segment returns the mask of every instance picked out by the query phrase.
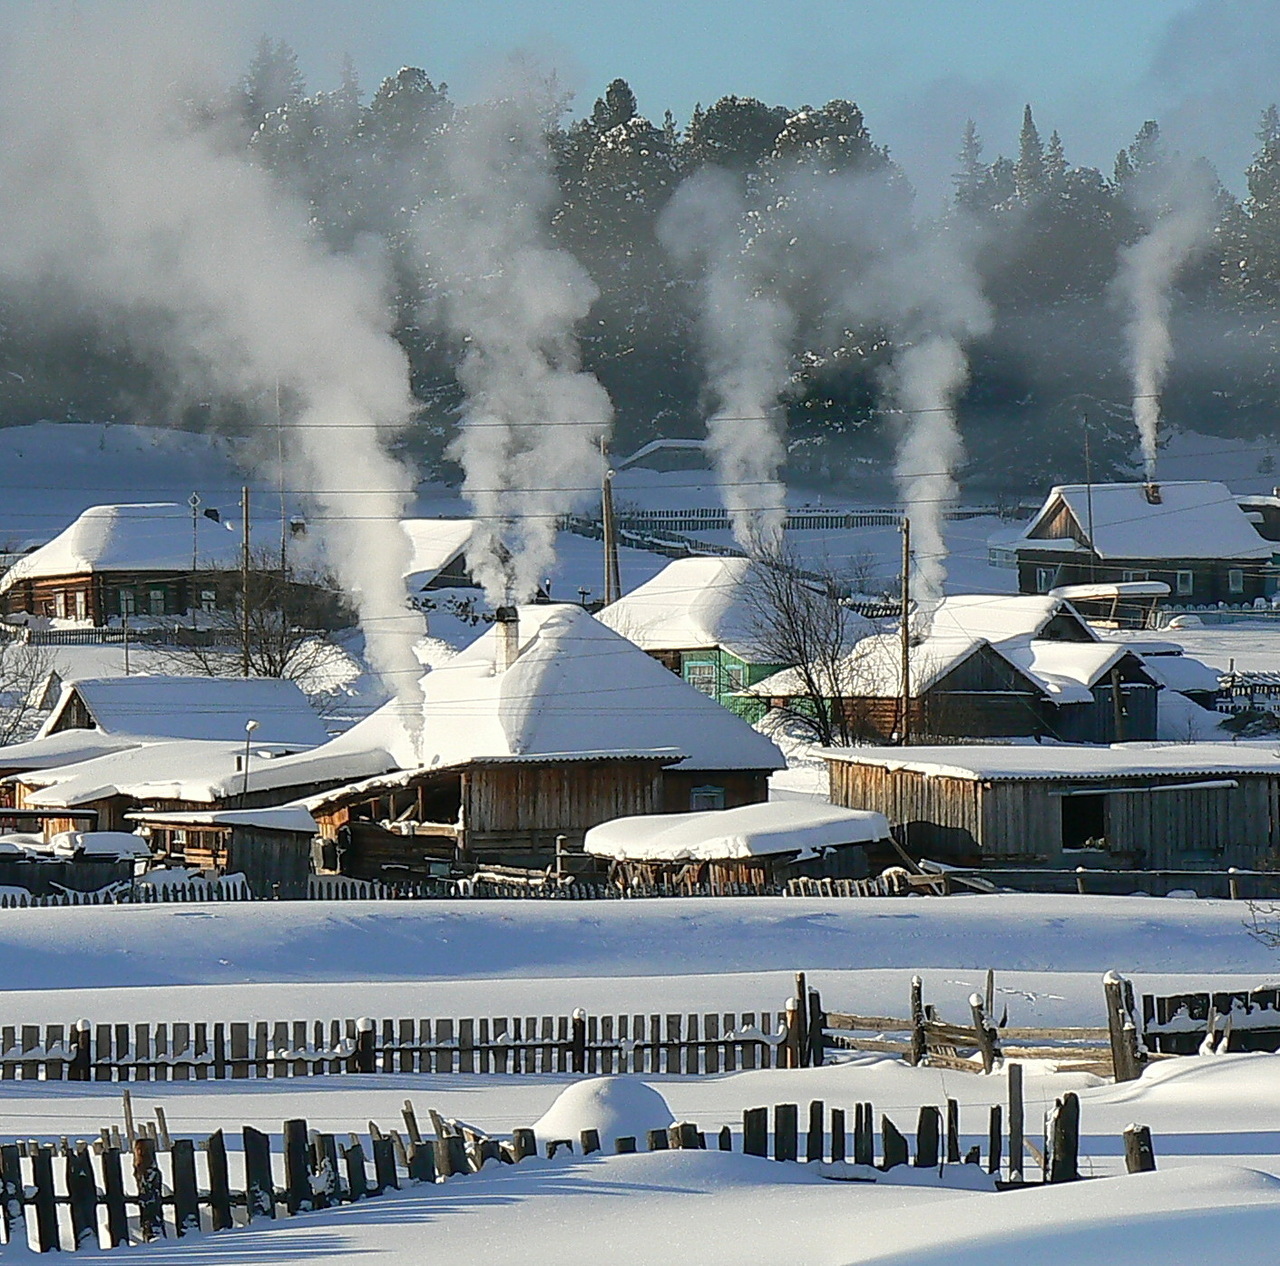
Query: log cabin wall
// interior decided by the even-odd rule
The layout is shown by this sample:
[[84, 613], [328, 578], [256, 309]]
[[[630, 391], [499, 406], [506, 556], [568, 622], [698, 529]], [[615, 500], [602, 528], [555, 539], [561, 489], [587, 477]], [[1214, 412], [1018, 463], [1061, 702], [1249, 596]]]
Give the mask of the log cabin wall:
[[[689, 771], [674, 767], [663, 771], [661, 808], [642, 811], [668, 813], [689, 812], [695, 809], [730, 808], [762, 802], [768, 799], [768, 785], [769, 771], [728, 770], [724, 771]], [[723, 792], [721, 804], [709, 804], [710, 793], [717, 788]]]

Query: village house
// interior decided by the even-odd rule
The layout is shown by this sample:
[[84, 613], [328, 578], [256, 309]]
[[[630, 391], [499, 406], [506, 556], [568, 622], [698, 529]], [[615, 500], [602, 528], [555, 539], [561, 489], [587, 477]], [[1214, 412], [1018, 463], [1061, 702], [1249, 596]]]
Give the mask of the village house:
[[[1016, 536], [992, 540], [992, 562], [1017, 567], [1019, 592], [1040, 595], [1064, 586], [1156, 583], [1168, 585], [1166, 602], [1180, 605], [1245, 604], [1275, 593], [1277, 570], [1273, 563], [1274, 546], [1265, 539], [1224, 484], [1209, 481], [1067, 485], [1054, 487], [1031, 522]], [[1111, 595], [1101, 595], [1097, 611], [1081, 596], [1086, 614], [1101, 614], [1112, 605]], [[1146, 604], [1136, 603], [1129, 617], [1139, 620]]]
[[424, 676], [422, 717], [407, 717], [395, 701], [329, 745], [334, 750], [387, 749], [397, 762], [396, 772], [315, 796], [306, 802], [328, 844], [327, 864], [347, 874], [368, 878], [427, 874], [450, 862], [545, 866], [557, 853], [557, 840], [579, 855], [586, 830], [603, 821], [628, 815], [729, 807], [766, 800], [768, 775], [785, 764], [775, 745], [575, 605], [549, 604], [503, 609], [496, 624], [462, 653]]
[[1088, 865], [1124, 870], [1257, 868], [1272, 865], [1280, 853], [1280, 760], [1272, 746], [1218, 743], [1082, 747], [1030, 744], [852, 748], [827, 751], [832, 803], [877, 811], [887, 817], [899, 842], [914, 855], [966, 866], [1003, 865], [1055, 868]]
[[477, 521], [470, 519], [440, 519], [421, 518], [401, 520], [401, 526], [410, 544], [410, 557], [404, 576], [410, 595], [418, 595], [441, 589], [475, 589], [479, 587], [467, 570], [466, 551], [476, 531]]
[[[1139, 655], [1122, 643], [1103, 642], [1067, 601], [1048, 596], [960, 595], [944, 599], [933, 613], [928, 634], [913, 640], [908, 653], [909, 730], [917, 738], [975, 739], [1042, 736], [1068, 742], [1104, 743], [1158, 738], [1157, 682]], [[832, 672], [816, 674], [821, 682], [830, 675], [828, 703], [842, 717], [849, 740], [885, 742], [901, 734], [903, 691], [901, 641], [896, 633], [864, 637]], [[803, 712], [806, 685], [803, 674], [786, 669], [758, 683], [750, 693], [773, 708]]]
[[752, 560], [739, 557], [697, 557], [672, 561], [659, 574], [598, 612], [597, 618], [684, 679], [691, 686], [728, 707], [742, 709], [742, 691], [782, 668], [762, 645], [761, 624], [768, 619], [750, 593]]

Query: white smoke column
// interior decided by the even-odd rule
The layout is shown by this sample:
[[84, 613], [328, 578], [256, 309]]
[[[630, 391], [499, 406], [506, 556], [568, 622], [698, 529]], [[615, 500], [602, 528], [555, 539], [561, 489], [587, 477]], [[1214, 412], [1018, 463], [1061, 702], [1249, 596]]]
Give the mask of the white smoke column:
[[162, 361], [187, 383], [249, 401], [282, 387], [300, 406], [288, 433], [290, 474], [312, 499], [328, 562], [358, 606], [371, 662], [400, 701], [411, 724], [420, 714], [415, 643], [422, 631], [420, 617], [409, 610], [403, 581], [410, 550], [398, 523], [412, 487], [411, 475], [390, 457], [383, 443], [407, 423], [411, 407], [406, 360], [392, 337], [383, 273], [373, 261], [327, 255], [310, 236], [306, 212], [209, 125], [196, 129], [180, 107], [178, 88], [204, 103], [216, 100], [212, 79], [190, 61], [198, 40], [184, 40], [174, 7], [118, 6], [98, 21], [34, 22], [9, 44], [0, 85], [0, 115], [6, 140], [0, 155], [0, 275], [12, 286], [28, 285], [33, 301], [96, 318], [143, 356]]
[[457, 374], [467, 396], [462, 428], [450, 451], [466, 474], [462, 490], [482, 524], [468, 551], [468, 565], [493, 605], [529, 601], [555, 561], [557, 520], [598, 494], [603, 468], [601, 447], [612, 422], [612, 404], [596, 377], [581, 371], [575, 327], [588, 313], [599, 291], [574, 256], [548, 242], [545, 223], [556, 196], [546, 139], [553, 108], [544, 86], [523, 82], [507, 86], [498, 99], [472, 109], [454, 125], [446, 142], [445, 195], [426, 203], [417, 214], [418, 241], [429, 280], [437, 292], [438, 319], [466, 348]]
[[772, 285], [760, 238], [748, 238], [748, 207], [740, 184], [727, 173], [708, 169], [688, 179], [677, 191], [659, 223], [659, 235], [665, 247], [682, 265], [698, 269], [698, 325], [713, 410], [707, 421], [707, 442], [736, 539], [751, 554], [775, 555], [780, 550], [785, 522], [785, 488], [778, 477], [785, 461], [785, 417], [779, 401], [790, 380], [789, 365], [796, 319], [780, 291]]
[[1160, 416], [1160, 396], [1173, 350], [1169, 325], [1173, 286], [1180, 271], [1198, 251], [1206, 248], [1214, 221], [1213, 186], [1199, 169], [1180, 167], [1166, 184], [1143, 197], [1156, 218], [1149, 232], [1121, 252], [1115, 287], [1129, 309], [1126, 335], [1133, 392], [1133, 414], [1139, 433], [1147, 482], [1155, 480]]

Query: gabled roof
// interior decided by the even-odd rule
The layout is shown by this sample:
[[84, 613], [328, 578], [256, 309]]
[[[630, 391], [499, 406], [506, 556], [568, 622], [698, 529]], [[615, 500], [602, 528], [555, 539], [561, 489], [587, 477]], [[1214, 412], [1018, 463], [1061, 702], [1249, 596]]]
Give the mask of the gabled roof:
[[498, 667], [500, 630], [492, 628], [459, 654], [421, 679], [424, 696], [420, 743], [395, 703], [388, 704], [328, 746], [332, 748], [385, 747], [402, 769], [456, 766], [478, 760], [515, 757], [671, 753], [673, 748], [687, 757], [680, 769], [780, 769], [786, 764], [778, 748], [744, 721], [691, 686], [579, 607], [565, 604], [521, 606], [518, 626], [519, 656], [510, 668]]
[[0, 771], [29, 771], [67, 766], [138, 746], [139, 740], [109, 735], [96, 730], [68, 729], [53, 734], [45, 735], [23, 742], [0, 747]]
[[[0, 594], [7, 591], [20, 581], [112, 571], [149, 571], [190, 573], [194, 556], [198, 568], [239, 566], [240, 534], [199, 515], [196, 519], [197, 536], [193, 548], [191, 507], [170, 503], [145, 503], [91, 506], [52, 541], [18, 560], [0, 580]], [[279, 520], [255, 523], [255, 531], [267, 534], [263, 539], [279, 537]]]
[[138, 675], [126, 677], [90, 678], [64, 682], [59, 700], [40, 732], [42, 737], [66, 728], [67, 713], [79, 699], [98, 732], [119, 737], [245, 741], [247, 721], [258, 722], [253, 737], [256, 742], [315, 746], [328, 742], [329, 734], [295, 682], [281, 679], [189, 676]]
[[[1159, 483], [1160, 503], [1150, 503], [1143, 483], [1056, 486], [1016, 544], [1049, 549], [1087, 549], [1089, 525], [1092, 521], [1093, 549], [1101, 560], [1270, 559], [1274, 545], [1262, 539], [1225, 485], [1210, 481]], [[1040, 535], [1044, 521], [1064, 503], [1074, 519], [1084, 545], [1072, 539], [1050, 539]]]
[[476, 529], [477, 523], [471, 519], [406, 519], [401, 521], [401, 526], [410, 543], [411, 556], [404, 578], [411, 592], [422, 589], [461, 554], [465, 551]]
[[1051, 700], [1058, 704], [1093, 703], [1092, 688], [1124, 658], [1133, 657], [1126, 647], [1113, 643], [1091, 642], [1064, 642], [1027, 639], [1005, 643], [997, 648], [1007, 659], [1040, 684]]
[[597, 614], [598, 620], [646, 651], [684, 651], [721, 647], [749, 661], [759, 658], [757, 623], [746, 588], [752, 562], [745, 558], [697, 557], [672, 561], [657, 575]]
[[937, 606], [932, 619], [931, 634], [982, 639], [997, 644], [1016, 638], [1039, 638], [1052, 623], [1057, 636], [1081, 642], [1098, 641], [1097, 635], [1069, 603], [1061, 598], [1045, 595], [964, 594], [945, 597]]

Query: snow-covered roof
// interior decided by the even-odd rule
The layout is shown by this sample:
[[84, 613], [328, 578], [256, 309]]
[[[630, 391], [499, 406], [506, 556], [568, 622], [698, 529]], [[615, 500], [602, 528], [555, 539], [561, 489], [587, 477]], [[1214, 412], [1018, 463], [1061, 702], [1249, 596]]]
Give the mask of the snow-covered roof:
[[[91, 506], [48, 544], [20, 558], [0, 580], [0, 594], [22, 580], [78, 575], [106, 571], [131, 571], [191, 572], [193, 556], [199, 568], [238, 566], [241, 545], [240, 534], [199, 514], [193, 551], [191, 507], [174, 503], [147, 503]], [[254, 524], [256, 531], [267, 534], [263, 539], [279, 538], [279, 520], [273, 525], [266, 521]]]
[[237, 809], [213, 811], [141, 812], [129, 815], [130, 819], [146, 825], [209, 826], [244, 826], [306, 834], [315, 834], [316, 822], [305, 807], [295, 804], [253, 809]]
[[[32, 807], [71, 807], [119, 795], [140, 801], [171, 800], [211, 804], [242, 793], [246, 788], [245, 772], [237, 766], [244, 758], [245, 742], [175, 740], [145, 743], [78, 764], [13, 775], [9, 779], [37, 789], [28, 793], [26, 803]], [[388, 770], [390, 759], [385, 751], [330, 752], [331, 745], [296, 754], [286, 745], [255, 743], [250, 748], [247, 790], [251, 793], [308, 787], [316, 784], [352, 781]]]
[[1029, 743], [903, 747], [865, 747], [829, 750], [822, 753], [827, 759], [974, 781], [994, 779], [1066, 781], [1084, 779], [1169, 776], [1206, 777], [1267, 774], [1280, 778], [1280, 757], [1273, 744], [1212, 743], [1122, 744], [1105, 747]]
[[1067, 601], [1051, 595], [1018, 595], [965, 594], [948, 596], [939, 603], [932, 618], [931, 635], [984, 639], [996, 645], [1010, 639], [1038, 637], [1053, 620], [1070, 623], [1072, 634], [1080, 641], [1096, 641], [1098, 637]]
[[1142, 656], [1144, 666], [1149, 673], [1161, 686], [1170, 691], [1200, 693], [1216, 693], [1221, 687], [1221, 673], [1198, 659], [1184, 654], [1150, 654]]
[[672, 561], [657, 575], [597, 614], [598, 620], [648, 652], [723, 648], [747, 660], [759, 659], [757, 621], [748, 596], [747, 582], [752, 564], [747, 558], [697, 557]]
[[1112, 643], [1092, 642], [1062, 642], [1051, 640], [1031, 639], [1004, 643], [996, 648], [1004, 657], [1042, 685], [1047, 695], [1057, 704], [1094, 702], [1091, 690], [1128, 652], [1126, 647]]
[[466, 549], [476, 529], [476, 521], [469, 519], [406, 519], [401, 521], [401, 526], [411, 545], [411, 558], [405, 573], [405, 580], [411, 592], [423, 588]]
[[0, 748], [0, 770], [11, 771], [36, 770], [70, 765], [138, 746], [138, 740], [105, 734], [97, 730], [69, 729]]
[[498, 666], [501, 630], [495, 626], [452, 659], [424, 676], [420, 746], [400, 703], [390, 703], [326, 746], [330, 752], [384, 748], [402, 769], [454, 766], [483, 759], [583, 754], [685, 754], [681, 769], [781, 769], [786, 763], [777, 747], [735, 714], [717, 704], [576, 605], [536, 604], [519, 608], [519, 657], [505, 671]]
[[1049, 590], [1048, 596], [1073, 601], [1104, 601], [1123, 598], [1159, 598], [1168, 596], [1171, 591], [1168, 583], [1161, 581], [1124, 581], [1111, 583], [1094, 583], [1059, 586]]
[[688, 813], [629, 816], [602, 823], [587, 831], [584, 845], [586, 853], [619, 859], [663, 861], [736, 859], [794, 853], [808, 856], [823, 848], [887, 839], [889, 832], [888, 820], [878, 812], [849, 809], [828, 804], [786, 800], [757, 803], [729, 809]]
[[313, 745], [325, 744], [330, 736], [296, 684], [290, 680], [263, 678], [134, 675], [64, 681], [59, 701], [42, 728], [41, 735], [53, 735], [77, 696], [99, 731], [113, 736], [203, 740], [245, 740], [247, 721], [259, 723], [252, 734], [256, 742]]
[[1062, 502], [1068, 507], [1084, 539], [1092, 522], [1093, 550], [1102, 559], [1270, 559], [1274, 546], [1261, 538], [1225, 485], [1211, 480], [1159, 483], [1160, 502], [1152, 505], [1142, 483], [1055, 486], [1043, 506], [1024, 532], [1019, 543], [1052, 549], [1086, 548], [1069, 539], [1047, 539], [1037, 535], [1042, 523]]

